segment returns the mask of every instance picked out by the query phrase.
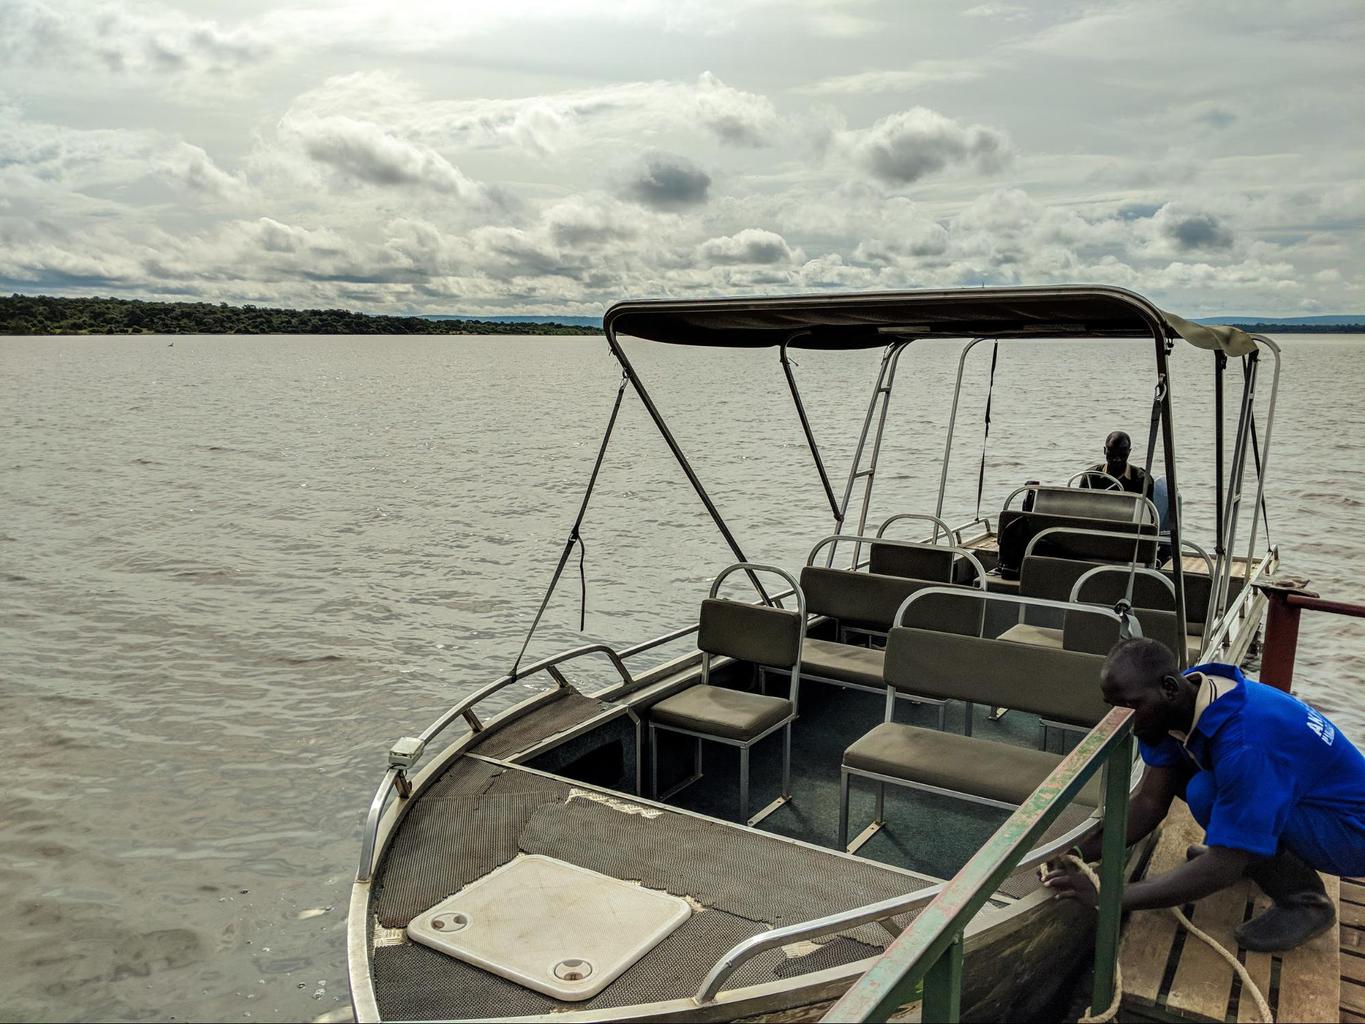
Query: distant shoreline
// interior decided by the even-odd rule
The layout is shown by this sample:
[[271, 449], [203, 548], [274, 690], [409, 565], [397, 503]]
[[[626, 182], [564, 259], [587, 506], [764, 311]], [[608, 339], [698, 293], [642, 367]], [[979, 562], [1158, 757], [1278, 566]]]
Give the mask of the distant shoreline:
[[[16, 294], [0, 298], [0, 336], [159, 335], [249, 335], [294, 334], [351, 336], [372, 335], [534, 335], [601, 336], [602, 328], [578, 323], [543, 323], [524, 320], [372, 315], [337, 309], [290, 309], [249, 305], [235, 306], [202, 302], [171, 302], [100, 298], [67, 298]], [[1314, 324], [1247, 321], [1230, 324], [1254, 334], [1365, 334], [1365, 323]]]
[[279, 334], [338, 335], [602, 335], [601, 328], [574, 324], [540, 323], [514, 323], [468, 319], [428, 319], [423, 317], [370, 315], [338, 309], [297, 310], [249, 305], [233, 306], [203, 302], [167, 302], [102, 298], [67, 298], [15, 295], [0, 298], [0, 335], [23, 336], [120, 335], [248, 335]]

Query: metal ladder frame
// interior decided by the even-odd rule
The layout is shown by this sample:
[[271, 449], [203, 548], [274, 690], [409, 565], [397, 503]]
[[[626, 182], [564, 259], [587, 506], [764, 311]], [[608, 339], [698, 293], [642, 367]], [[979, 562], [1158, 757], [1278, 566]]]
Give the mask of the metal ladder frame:
[[[882, 360], [875, 388], [868, 405], [860, 435], [854, 453], [839, 509], [840, 514], [834, 523], [835, 536], [839, 535], [848, 517], [848, 511], [856, 481], [866, 479], [855, 536], [865, 535], [872, 490], [875, 480], [894, 381], [899, 359], [911, 340], [897, 340], [888, 345]], [[860, 468], [875, 413], [877, 424], [872, 446], [870, 462], [866, 468]], [[854, 543], [851, 567], [857, 569], [860, 560], [862, 542]], [[831, 548], [826, 560], [826, 567], [832, 567], [836, 545]]]

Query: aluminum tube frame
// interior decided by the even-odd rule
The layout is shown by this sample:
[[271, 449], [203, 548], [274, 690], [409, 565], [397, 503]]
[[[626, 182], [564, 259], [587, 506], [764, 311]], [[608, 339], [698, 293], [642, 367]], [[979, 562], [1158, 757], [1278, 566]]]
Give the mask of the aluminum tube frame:
[[[893, 897], [857, 908], [763, 932], [739, 942], [718, 961], [704, 980], [695, 997], [700, 1005], [714, 1000], [727, 980], [752, 957], [764, 951], [794, 942], [816, 938], [860, 925], [884, 921], [929, 903], [940, 895], [949, 883], [943, 882], [904, 896]], [[1084, 839], [1099, 827], [1099, 817], [1089, 817], [1055, 839], [1030, 851], [1021, 858], [1016, 870], [1025, 870], [1042, 864]]]
[[889, 517], [877, 528], [876, 538], [882, 538], [887, 528], [894, 523], [903, 520], [919, 520], [933, 522], [936, 528], [929, 542], [936, 545], [941, 530], [950, 541], [955, 540], [957, 546], [962, 547], [961, 529], [955, 530], [948, 526], [947, 522], [938, 516], [925, 513], [899, 513]]
[[[864, 531], [894, 380], [900, 357], [911, 341], [903, 340], [889, 343], [882, 359], [875, 388], [868, 405], [860, 435], [853, 456], [840, 507], [841, 514], [835, 525], [836, 533], [840, 533], [846, 521], [854, 485], [859, 476], [862, 457], [878, 402], [882, 402], [863, 499], [857, 532], [860, 536]], [[853, 558], [853, 567], [857, 566], [862, 545], [856, 545]], [[833, 567], [834, 552], [832, 548], [826, 567]]]
[[[1126, 576], [1133, 570], [1128, 567], [1117, 565], [1099, 565], [1087, 571], [1078, 577], [1070, 593], [1070, 600], [1074, 603], [1082, 603], [1079, 594], [1085, 582], [1091, 578], [1105, 574], [1121, 574]], [[1137, 567], [1135, 571], [1138, 575], [1157, 578], [1169, 589], [1173, 602], [1175, 595], [1174, 584], [1168, 576], [1158, 570], [1144, 567]]]
[[967, 355], [977, 344], [990, 339], [984, 336], [975, 338], [966, 344], [960, 353], [956, 381], [947, 429], [947, 436], [941, 470], [939, 492], [934, 514], [940, 518], [943, 514], [943, 510], [953, 437]]
[[1253, 507], [1251, 528], [1247, 552], [1247, 564], [1245, 582], [1249, 585], [1251, 578], [1251, 566], [1254, 558], [1258, 529], [1260, 521], [1259, 516], [1264, 499], [1264, 485], [1269, 460], [1271, 440], [1280, 378], [1282, 360], [1280, 346], [1270, 338], [1260, 335], [1253, 335], [1253, 340], [1269, 349], [1274, 359], [1271, 394], [1268, 405], [1263, 450], [1259, 468], [1256, 501]]
[[1254, 354], [1243, 358], [1251, 363], [1245, 375], [1243, 391], [1223, 513], [1224, 534], [1219, 540], [1218, 578], [1215, 582], [1216, 613], [1221, 615], [1225, 608], [1230, 582], [1238, 522], [1243, 511], [1242, 494], [1246, 459], [1250, 437], [1250, 420], [1253, 413], [1259, 361]]
[[[1078, 606], [1069, 602], [988, 591], [975, 591], [960, 587], [942, 586], [933, 586], [921, 589], [910, 595], [899, 606], [894, 619], [897, 624], [903, 621], [907, 610], [912, 603], [927, 596], [948, 595], [959, 597], [966, 595], [985, 601], [1005, 602], [1023, 607], [1035, 607], [1056, 609], [1067, 611], [1081, 610], [1089, 614], [1108, 616], [1121, 624], [1123, 620], [1119, 614], [1111, 609], [1100, 605], [1090, 605]], [[1134, 620], [1131, 624], [1134, 628], [1134, 636], [1142, 636], [1140, 624]]]
[[828, 545], [832, 548], [842, 541], [852, 541], [860, 545], [864, 543], [870, 545], [874, 543], [915, 550], [950, 551], [956, 556], [969, 560], [975, 569], [976, 575], [974, 588], [985, 591], [987, 584], [986, 570], [980, 560], [970, 549], [954, 546], [889, 540], [866, 535], [854, 535], [832, 534], [820, 540], [813, 548], [808, 556], [806, 563], [807, 568], [813, 566], [816, 557], [821, 549]]

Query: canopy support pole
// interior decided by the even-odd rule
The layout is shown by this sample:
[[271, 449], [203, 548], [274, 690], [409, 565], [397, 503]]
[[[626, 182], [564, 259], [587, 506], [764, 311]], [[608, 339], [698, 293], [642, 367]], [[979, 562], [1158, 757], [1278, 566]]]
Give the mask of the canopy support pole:
[[[691, 485], [710, 515], [737, 560], [745, 563], [749, 561], [695, 472], [624, 352], [617, 338], [613, 323], [609, 322], [604, 325], [606, 337], [611, 350]], [[746, 569], [746, 574], [766, 605], [775, 604], [753, 570]]]
[[[1281, 354], [1279, 346], [1273, 340], [1256, 334], [1253, 339], [1270, 350], [1274, 359], [1271, 394], [1268, 405], [1265, 426], [1264, 449], [1257, 462], [1258, 485], [1256, 502], [1266, 523], [1266, 541], [1269, 546], [1270, 539], [1264, 499], [1264, 482], [1268, 464], [1281, 367]], [[1257, 537], [1257, 520], [1253, 517], [1248, 549], [1246, 573], [1246, 583], [1250, 584]], [[1255, 426], [1253, 419], [1251, 436], [1254, 455], [1256, 441]]]
[[[1161, 322], [1151, 321], [1156, 348], [1157, 374], [1158, 382], [1165, 382], [1164, 394], [1161, 404], [1161, 421], [1164, 465], [1170, 498], [1169, 502], [1170, 542], [1173, 553], [1172, 575], [1175, 592], [1175, 613], [1178, 637], [1184, 637], [1188, 631], [1181, 540], [1180, 504], [1176, 497], [1179, 493], [1173, 427], [1172, 390], [1169, 368], [1169, 355], [1172, 345], [1166, 338]], [[1188, 667], [1188, 654], [1185, 643], [1179, 643], [1178, 664], [1181, 668]]]
[[780, 359], [803, 430], [837, 527], [843, 524], [844, 512], [839, 506], [806, 413], [791, 366], [791, 362], [788, 355], [788, 346], [798, 335], [791, 335], [780, 346]]
[[[866, 478], [865, 486], [856, 535], [863, 536], [866, 531], [866, 523], [887, 417], [892, 389], [899, 358], [910, 341], [895, 341], [888, 346], [883, 357], [876, 385], [868, 406], [861, 432], [853, 456], [836, 524], [835, 535], [840, 533], [847, 514], [855, 482], [860, 478]], [[859, 469], [873, 418], [879, 402], [881, 406], [869, 466], [865, 469]], [[851, 567], [856, 570], [859, 565], [862, 543], [855, 542]], [[826, 561], [826, 567], [832, 566], [836, 548], [832, 545]]]
[[1216, 595], [1215, 616], [1221, 616], [1226, 611], [1234, 554], [1238, 521], [1240, 517], [1245, 465], [1249, 445], [1250, 423], [1254, 402], [1258, 367], [1257, 352], [1244, 357], [1244, 386], [1228, 482], [1224, 513], [1224, 536], [1219, 539], [1223, 552], [1217, 564], [1218, 578], [1215, 584]]
[[[942, 461], [939, 490], [934, 516], [942, 518], [946, 486], [956, 418], [962, 386], [966, 358], [970, 350], [987, 338], [977, 337], [970, 341], [961, 351], [958, 364], [957, 376], [948, 423], [944, 454]], [[937, 526], [934, 538], [937, 541]]]
[[1224, 373], [1227, 362], [1227, 355], [1220, 350], [1214, 353], [1215, 387], [1214, 397], [1215, 441], [1215, 557], [1221, 559], [1224, 527], [1223, 517], [1224, 491], [1224, 450], [1225, 446], [1224, 429]]

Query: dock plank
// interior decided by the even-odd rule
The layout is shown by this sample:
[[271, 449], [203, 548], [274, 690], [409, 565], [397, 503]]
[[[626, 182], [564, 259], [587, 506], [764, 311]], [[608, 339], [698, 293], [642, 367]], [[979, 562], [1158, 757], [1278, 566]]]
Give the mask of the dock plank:
[[1361, 984], [1365, 984], [1365, 957], [1343, 951], [1341, 958], [1341, 973], [1343, 981], [1348, 980]]
[[[1156, 1006], [1171, 949], [1179, 927], [1173, 915], [1164, 910], [1132, 912], [1124, 929], [1120, 950], [1124, 998], [1140, 1005]], [[1147, 876], [1167, 872], [1185, 860], [1185, 847], [1202, 839], [1202, 830], [1189, 814], [1183, 802], [1176, 802], [1162, 826], [1146, 871]]]
[[[1167, 1000], [1168, 1011], [1199, 1020], [1221, 1021], [1225, 1019], [1232, 988], [1234, 973], [1230, 965], [1208, 944], [1191, 936], [1186, 940]], [[1242, 923], [1250, 896], [1249, 883], [1243, 882], [1204, 898], [1195, 906], [1191, 921], [1224, 948], [1236, 949], [1233, 928]]]
[[[1281, 1020], [1310, 1022], [1338, 1020], [1342, 997], [1340, 953], [1337, 929], [1331, 929], [1307, 943], [1283, 954], [1279, 983], [1278, 1016]], [[1324, 885], [1333, 903], [1339, 903], [1340, 883], [1336, 876], [1322, 875]]]
[[1342, 879], [1341, 884], [1341, 901], [1365, 906], [1365, 886], [1355, 879]]
[[[1273, 956], [1269, 953], [1245, 951], [1243, 961], [1248, 973], [1263, 996], [1269, 999]], [[1260, 1024], [1262, 1018], [1253, 996], [1244, 987], [1239, 998], [1237, 1020], [1239, 1024]], [[1253, 894], [1252, 917], [1268, 909], [1271, 904], [1268, 897], [1256, 890]]]
[[1365, 906], [1349, 903], [1342, 903], [1340, 907], [1340, 919], [1342, 924], [1358, 929], [1365, 928]]
[[1340, 1010], [1347, 1011], [1360, 1015], [1365, 1016], [1365, 986], [1360, 985], [1353, 982], [1343, 981], [1341, 987], [1341, 995]]

